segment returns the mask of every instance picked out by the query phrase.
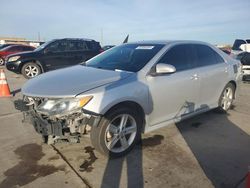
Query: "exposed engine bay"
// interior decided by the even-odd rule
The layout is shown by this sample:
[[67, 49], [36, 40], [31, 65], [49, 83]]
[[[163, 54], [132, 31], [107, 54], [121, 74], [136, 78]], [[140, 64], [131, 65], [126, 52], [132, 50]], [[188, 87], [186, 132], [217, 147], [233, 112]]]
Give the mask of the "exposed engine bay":
[[24, 117], [23, 121], [31, 123], [34, 127], [37, 133], [41, 134], [45, 143], [49, 144], [53, 144], [59, 142], [65, 142], [76, 143], [80, 142], [80, 137], [84, 134], [88, 134], [92, 127], [90, 126], [97, 125], [101, 117], [97, 115], [91, 114], [91, 112], [87, 112], [80, 108], [75, 110], [75, 109], [67, 113], [53, 115], [47, 114], [49, 113], [39, 111], [39, 106], [43, 105], [48, 99], [44, 98], [36, 97], [30, 97], [24, 96], [23, 101], [29, 109], [23, 113]]

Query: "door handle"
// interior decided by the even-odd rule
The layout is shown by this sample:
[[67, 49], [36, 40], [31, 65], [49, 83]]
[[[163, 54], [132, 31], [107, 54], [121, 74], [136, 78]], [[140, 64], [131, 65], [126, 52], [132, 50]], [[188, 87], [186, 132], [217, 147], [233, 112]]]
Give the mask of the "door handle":
[[189, 78], [192, 80], [198, 80], [199, 78], [200, 77], [196, 74], [193, 75]]

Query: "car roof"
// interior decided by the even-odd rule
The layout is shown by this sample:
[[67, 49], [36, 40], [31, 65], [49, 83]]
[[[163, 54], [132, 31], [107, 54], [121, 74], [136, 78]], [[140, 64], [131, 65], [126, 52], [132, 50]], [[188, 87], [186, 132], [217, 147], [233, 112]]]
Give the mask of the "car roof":
[[195, 44], [193, 43], [199, 44], [203, 44], [208, 45], [208, 43], [200, 41], [190, 40], [147, 40], [149, 41], [145, 41], [131, 42], [127, 43], [130, 44], [160, 44], [165, 45], [177, 43], [190, 43]]
[[54, 39], [50, 41], [61, 40], [78, 40], [89, 41], [89, 42], [93, 41], [97, 42], [95, 40], [86, 38], [63, 38], [59, 39]]

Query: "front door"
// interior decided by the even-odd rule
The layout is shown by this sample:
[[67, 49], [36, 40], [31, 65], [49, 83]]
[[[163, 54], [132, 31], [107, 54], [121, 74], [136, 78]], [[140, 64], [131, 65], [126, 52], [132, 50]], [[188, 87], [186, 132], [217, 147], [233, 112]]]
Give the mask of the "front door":
[[45, 65], [47, 70], [53, 70], [61, 68], [66, 67], [68, 63], [67, 50], [68, 47], [66, 46], [68, 45], [67, 41], [61, 40], [51, 43], [48, 47], [47, 46], [44, 50], [44, 54], [41, 59]]
[[167, 74], [163, 75], [153, 76], [148, 75], [147, 78], [149, 89], [149, 101], [152, 101], [153, 110], [149, 116], [149, 122], [150, 126], [152, 126], [163, 122], [169, 120], [176, 118], [181, 118], [183, 115], [193, 113], [199, 106], [199, 92], [200, 82], [198, 68], [195, 68], [196, 64], [195, 57], [193, 53], [193, 49], [191, 45], [185, 44], [179, 44], [169, 49], [163, 57], [156, 63], [164, 63], [173, 65], [176, 69], [176, 73]]

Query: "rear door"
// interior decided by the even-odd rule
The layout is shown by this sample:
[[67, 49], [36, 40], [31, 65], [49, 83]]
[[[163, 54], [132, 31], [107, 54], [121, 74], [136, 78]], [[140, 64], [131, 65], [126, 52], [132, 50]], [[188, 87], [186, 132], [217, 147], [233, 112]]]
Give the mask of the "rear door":
[[68, 57], [69, 61], [68, 62], [68, 66], [70, 66], [78, 64], [87, 60], [88, 60], [88, 55], [89, 51], [88, 47], [86, 43], [86, 41], [82, 40], [71, 40], [73, 41], [69, 41], [69, 46]]
[[180, 118], [184, 115], [189, 114], [193, 112], [198, 108], [199, 96], [200, 79], [199, 78], [198, 69], [194, 67], [196, 67], [196, 62], [192, 45], [188, 44], [181, 44], [174, 46], [166, 52], [166, 54], [156, 63], [162, 63], [169, 64], [173, 65], [176, 69], [175, 73], [153, 76], [148, 75], [147, 79], [149, 87], [149, 100], [152, 101], [153, 109], [150, 115], [149, 120], [151, 126], [176, 118]]
[[200, 71], [200, 80], [201, 84], [200, 89], [200, 101], [199, 103], [210, 107], [214, 107], [214, 106], [218, 105], [218, 101], [221, 93], [228, 81], [229, 74], [228, 65], [222, 57], [213, 49], [209, 46], [200, 44], [195, 44], [193, 45], [197, 55], [197, 64], [199, 67]]

